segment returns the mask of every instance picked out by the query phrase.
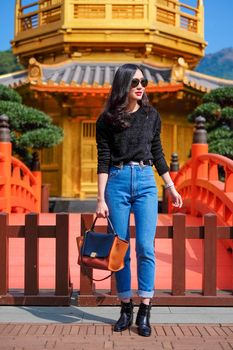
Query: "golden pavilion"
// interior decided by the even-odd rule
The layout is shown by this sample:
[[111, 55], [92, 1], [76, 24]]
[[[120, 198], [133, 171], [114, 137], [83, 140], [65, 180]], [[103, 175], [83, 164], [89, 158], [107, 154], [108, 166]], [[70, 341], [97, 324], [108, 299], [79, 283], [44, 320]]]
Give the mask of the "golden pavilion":
[[[232, 81], [224, 80], [192, 71], [203, 56], [206, 45], [204, 38], [204, 9], [203, 0], [43, 0], [25, 4], [23, 0], [16, 0], [15, 11], [15, 32], [12, 44], [13, 52], [28, 69], [23, 71], [1, 76], [0, 83], [17, 88], [26, 103], [42, 110], [49, 114], [57, 125], [63, 127], [65, 135], [63, 143], [56, 147], [41, 152], [41, 168], [43, 175], [43, 182], [51, 184], [50, 192], [51, 196], [86, 199], [95, 197], [97, 191], [95, 125], [110, 89], [114, 74], [120, 64], [131, 62], [141, 64], [149, 82], [147, 90], [150, 101], [158, 110], [162, 117], [162, 128], [161, 137], [166, 158], [169, 164], [172, 152], [178, 153], [181, 166], [189, 157], [193, 131], [193, 127], [187, 120], [187, 115], [199, 104], [204, 93], [220, 86], [233, 85]], [[161, 179], [155, 174], [160, 190], [161, 196]]]

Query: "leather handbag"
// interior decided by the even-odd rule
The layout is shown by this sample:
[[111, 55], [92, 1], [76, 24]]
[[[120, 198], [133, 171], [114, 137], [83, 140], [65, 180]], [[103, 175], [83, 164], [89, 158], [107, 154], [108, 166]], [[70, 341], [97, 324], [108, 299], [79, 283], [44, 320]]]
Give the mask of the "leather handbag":
[[124, 258], [128, 248], [129, 242], [120, 238], [115, 231], [109, 218], [107, 216], [108, 226], [108, 233], [103, 233], [95, 232], [95, 224], [97, 220], [97, 216], [93, 223], [91, 228], [85, 232], [84, 236], [80, 236], [76, 238], [78, 247], [79, 254], [78, 259], [78, 264], [88, 267], [98, 269], [104, 270], [108, 270], [113, 272], [118, 271], [124, 268]]

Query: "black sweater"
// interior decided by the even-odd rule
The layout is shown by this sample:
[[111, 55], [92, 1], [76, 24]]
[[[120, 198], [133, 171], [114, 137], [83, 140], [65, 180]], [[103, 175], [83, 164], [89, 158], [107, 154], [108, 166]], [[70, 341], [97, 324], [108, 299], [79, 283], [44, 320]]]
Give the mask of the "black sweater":
[[108, 173], [111, 162], [129, 161], [152, 160], [159, 174], [162, 175], [167, 172], [169, 168], [164, 157], [160, 139], [161, 121], [159, 113], [151, 106], [148, 112], [141, 106], [137, 111], [131, 114], [130, 126], [122, 130], [115, 130], [112, 126], [107, 124], [103, 116], [98, 119], [96, 125], [96, 136], [98, 155], [98, 166], [97, 173]]

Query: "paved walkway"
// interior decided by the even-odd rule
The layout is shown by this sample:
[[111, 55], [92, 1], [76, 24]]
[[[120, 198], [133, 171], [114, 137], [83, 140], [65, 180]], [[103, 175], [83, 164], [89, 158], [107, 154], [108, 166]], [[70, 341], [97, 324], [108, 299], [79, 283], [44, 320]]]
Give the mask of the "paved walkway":
[[121, 333], [113, 333], [111, 325], [99, 325], [57, 324], [33, 324], [12, 323], [8, 324], [0, 324], [0, 350], [24, 350], [28, 349], [33, 350], [51, 349], [62, 350], [76, 350], [133, 349], [137, 350], [150, 349], [160, 350], [164, 349], [187, 350], [233, 350], [233, 325], [223, 324], [193, 325], [195, 324], [167, 324], [153, 325], [152, 335], [148, 338], [138, 336], [136, 326], [130, 329]]
[[[68, 307], [12, 307], [4, 306], [0, 307], [0, 350], [40, 350], [44, 349], [67, 350], [73, 349], [78, 350], [126, 349], [131, 350], [155, 349], [187, 350], [233, 350], [233, 308], [181, 307], [153, 307], [151, 315], [152, 329], [152, 335], [148, 339], [137, 335], [137, 326], [132, 326], [130, 330], [119, 333], [112, 332], [112, 325], [117, 319], [119, 315], [119, 307], [79, 307], [72, 305]], [[138, 310], [135, 306], [135, 315]]]

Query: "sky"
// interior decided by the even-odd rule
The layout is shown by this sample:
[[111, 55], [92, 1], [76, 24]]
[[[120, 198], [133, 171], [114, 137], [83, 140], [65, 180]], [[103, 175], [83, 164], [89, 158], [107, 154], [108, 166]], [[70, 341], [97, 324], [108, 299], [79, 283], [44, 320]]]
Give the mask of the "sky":
[[[206, 50], [206, 54], [216, 52], [224, 48], [233, 47], [233, 24], [232, 20], [233, 8], [233, 0], [204, 0], [205, 10], [205, 39], [208, 43]], [[14, 10], [15, 0], [0, 0], [0, 51], [10, 49], [10, 42], [13, 38], [14, 32]], [[32, 0], [24, 0], [24, 4], [35, 2]], [[190, 0], [190, 5], [193, 1], [195, 0]]]

